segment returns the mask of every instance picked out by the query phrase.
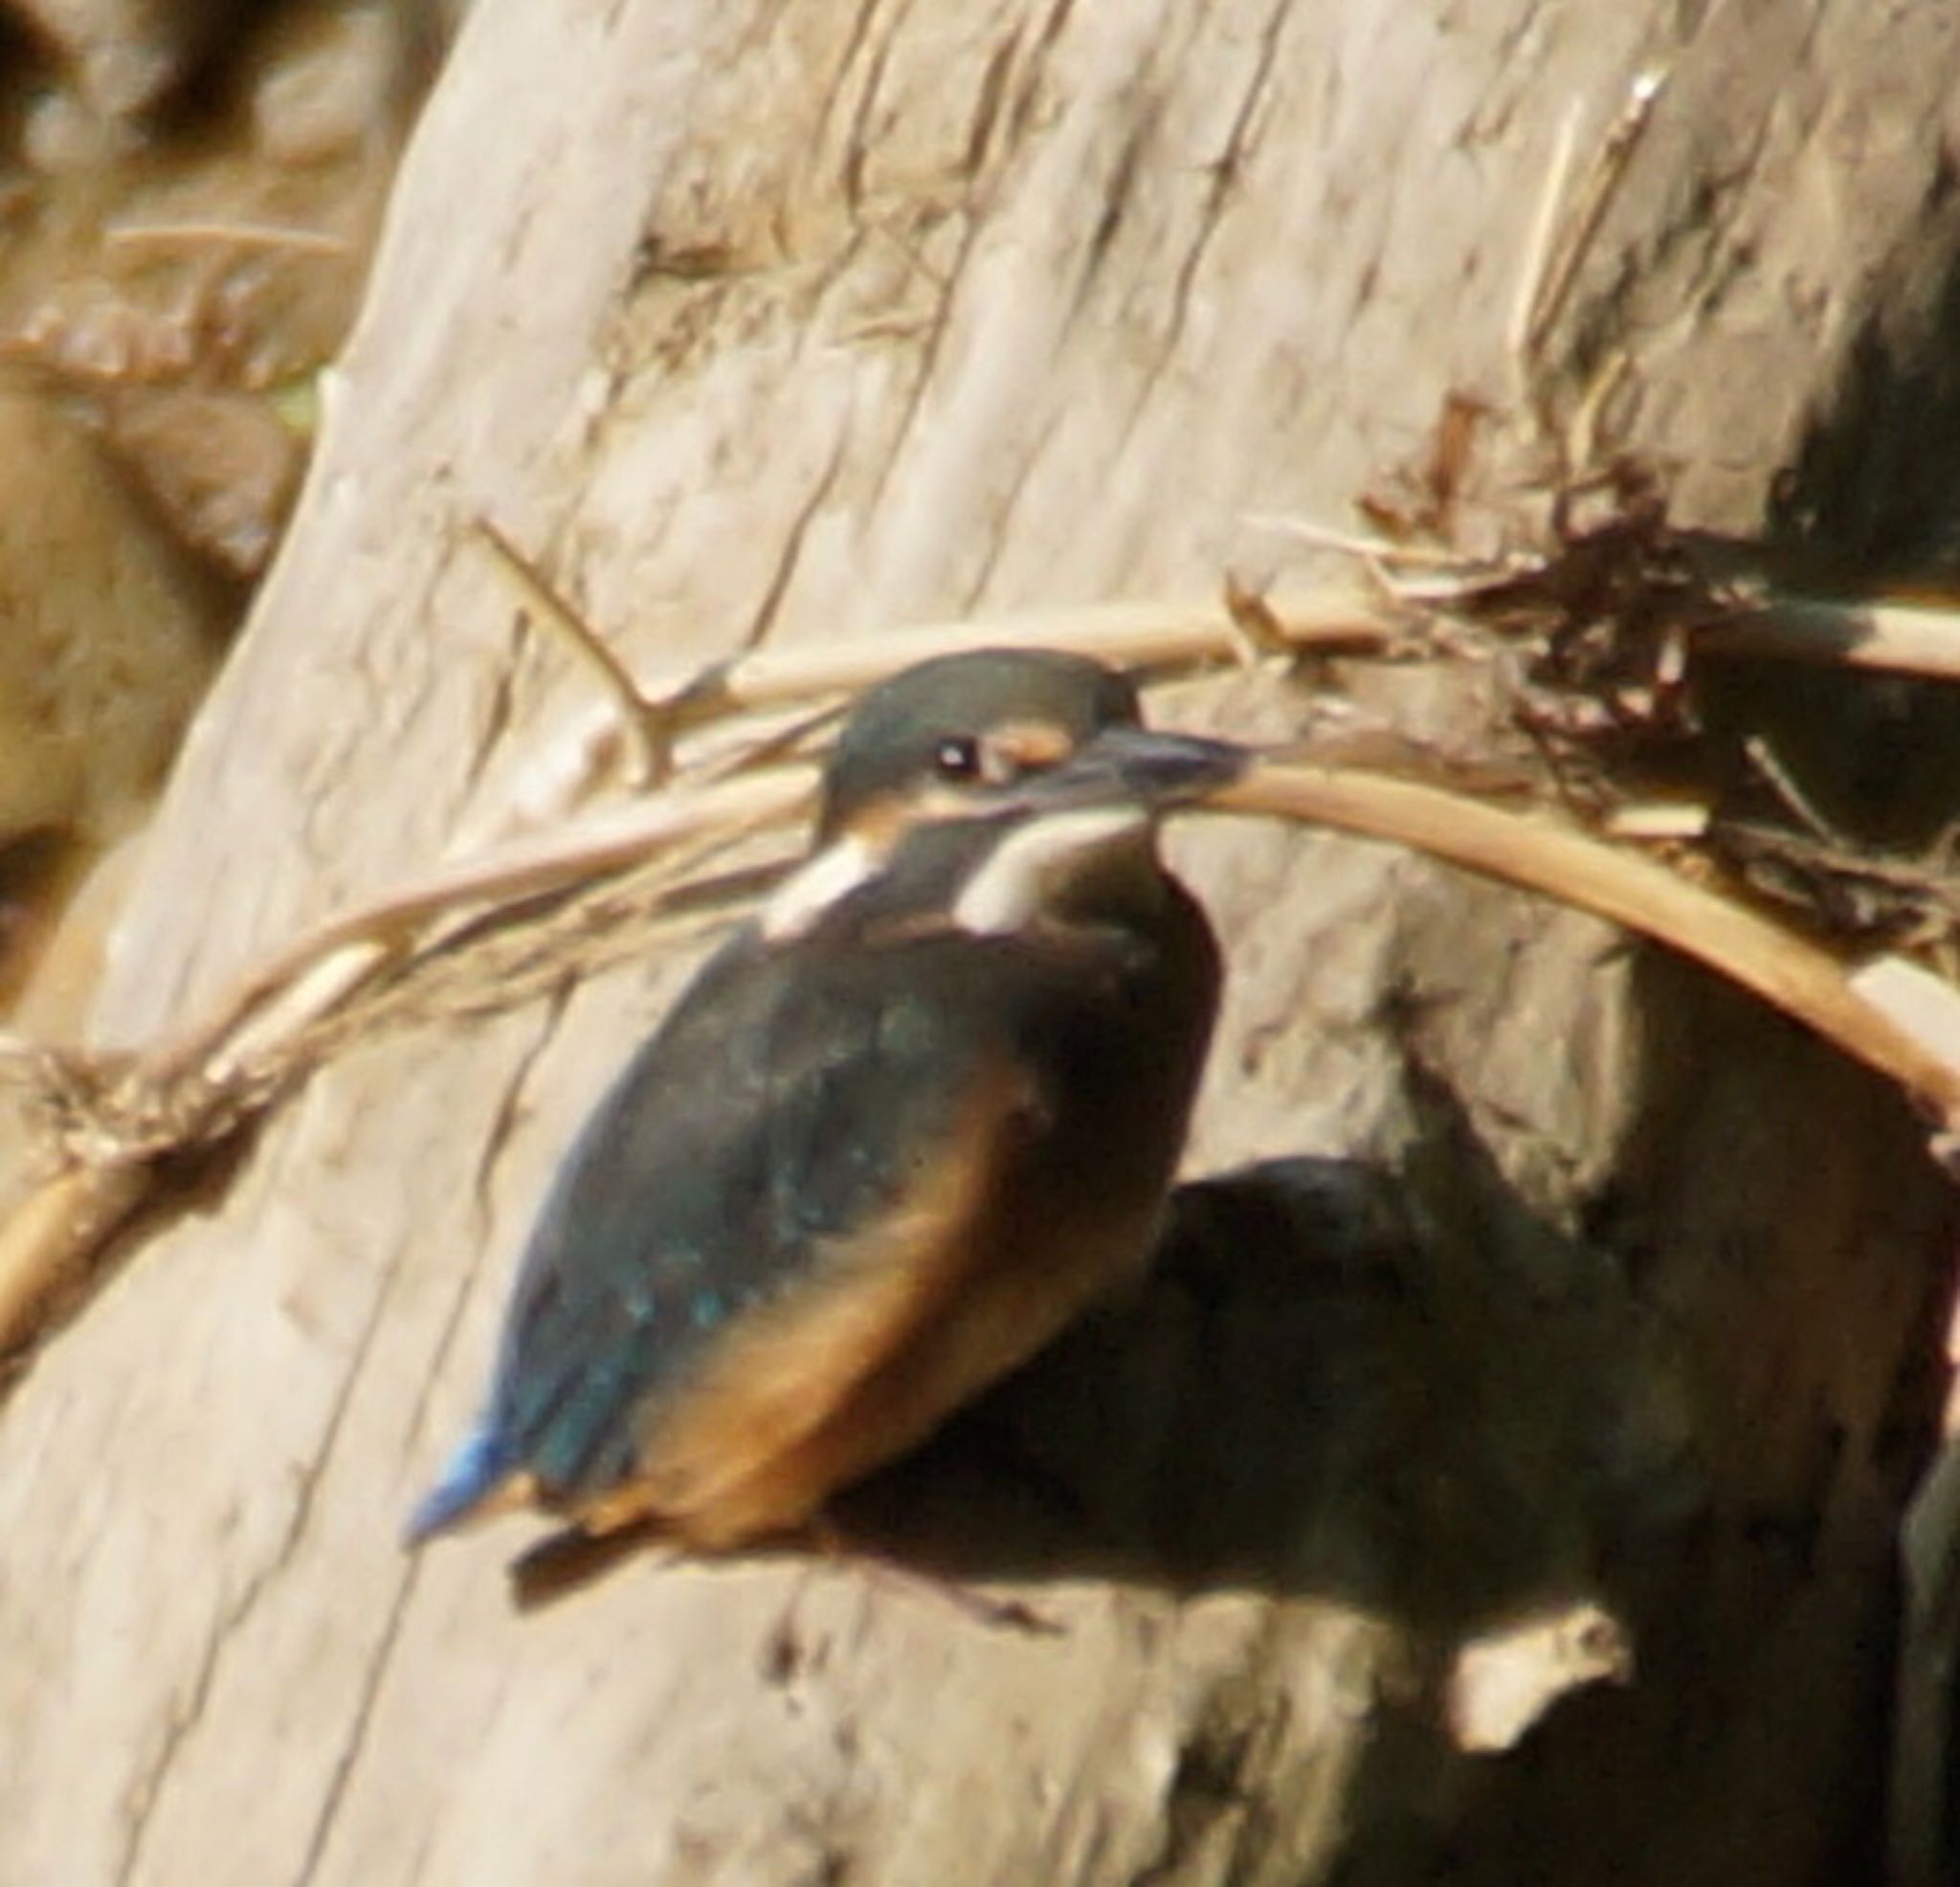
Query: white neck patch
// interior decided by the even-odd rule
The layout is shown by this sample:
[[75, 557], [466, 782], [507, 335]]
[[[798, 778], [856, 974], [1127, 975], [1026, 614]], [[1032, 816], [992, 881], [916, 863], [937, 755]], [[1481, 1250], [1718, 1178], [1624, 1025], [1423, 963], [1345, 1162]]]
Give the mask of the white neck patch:
[[785, 944], [805, 936], [835, 905], [875, 876], [883, 863], [882, 855], [860, 835], [848, 834], [834, 842], [785, 880], [766, 902], [758, 922], [765, 941]]
[[1036, 818], [1007, 836], [962, 890], [953, 907], [954, 923], [969, 933], [986, 936], [1011, 935], [1025, 929], [1042, 911], [1054, 894], [1090, 855], [1142, 832], [1149, 824], [1149, 813], [1135, 806], [1092, 807]]

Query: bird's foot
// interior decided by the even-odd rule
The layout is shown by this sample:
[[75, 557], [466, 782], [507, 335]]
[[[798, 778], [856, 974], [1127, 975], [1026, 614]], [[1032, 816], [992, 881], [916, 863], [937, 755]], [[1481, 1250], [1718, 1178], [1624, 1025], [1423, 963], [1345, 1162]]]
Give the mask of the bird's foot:
[[991, 1630], [1008, 1630], [1035, 1635], [1061, 1636], [1066, 1629], [1058, 1620], [1021, 1600], [990, 1595], [956, 1578], [910, 1565], [849, 1536], [832, 1518], [821, 1516], [807, 1524], [806, 1536], [813, 1549], [835, 1562], [848, 1561], [862, 1568], [867, 1576], [886, 1587], [952, 1607], [964, 1616]]

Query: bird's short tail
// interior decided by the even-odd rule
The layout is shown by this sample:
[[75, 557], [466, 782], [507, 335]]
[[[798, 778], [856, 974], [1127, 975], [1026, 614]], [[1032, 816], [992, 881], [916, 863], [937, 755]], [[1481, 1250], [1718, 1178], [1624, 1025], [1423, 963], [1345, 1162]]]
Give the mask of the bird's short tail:
[[453, 1455], [437, 1482], [412, 1512], [404, 1529], [404, 1544], [412, 1548], [487, 1511], [510, 1484], [519, 1465], [512, 1447], [488, 1417], [479, 1421]]
[[606, 1533], [594, 1534], [575, 1526], [553, 1534], [527, 1549], [508, 1566], [513, 1601], [520, 1611], [534, 1610], [583, 1588], [662, 1538], [658, 1521], [643, 1517]]

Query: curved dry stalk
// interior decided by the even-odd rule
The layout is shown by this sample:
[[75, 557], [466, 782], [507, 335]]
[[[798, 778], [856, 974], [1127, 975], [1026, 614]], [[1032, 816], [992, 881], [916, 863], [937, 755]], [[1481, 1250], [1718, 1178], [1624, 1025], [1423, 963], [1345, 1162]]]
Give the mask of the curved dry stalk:
[[10, 1355], [33, 1337], [48, 1320], [52, 1307], [89, 1256], [137, 1209], [154, 1182], [147, 1160], [134, 1159], [67, 1166], [37, 1188], [0, 1225], [0, 1356]]
[[[986, 647], [1059, 649], [1131, 667], [1244, 658], [1247, 637], [1231, 591], [1197, 598], [1109, 603], [1009, 614], [993, 618], [923, 624], [806, 647], [766, 648], [685, 677], [640, 684], [647, 699], [681, 706], [689, 724], [723, 715], [790, 703], [822, 694], [857, 692], [900, 669], [935, 656]], [[1401, 633], [1378, 603], [1359, 598], [1351, 586], [1335, 584], [1296, 591], [1278, 590], [1259, 599], [1260, 615], [1277, 641], [1297, 652], [1379, 653]]]
[[1854, 988], [1848, 967], [1828, 952], [1726, 898], [1689, 883], [1665, 867], [1539, 816], [1508, 812], [1434, 787], [1362, 771], [1262, 760], [1242, 778], [1203, 802], [1208, 810], [1276, 816], [1404, 844], [1502, 881], [1546, 894], [1655, 939], [1710, 967], [1811, 1028], [1846, 1053], [1893, 1078], [1936, 1115], [1948, 1132], [1960, 1128], [1960, 1068], [1909, 1033]]
[[[806, 808], [814, 783], [812, 768], [774, 769], [694, 788], [677, 788], [585, 821], [547, 839], [520, 843], [471, 859], [322, 923], [249, 971], [198, 1023], [142, 1057], [146, 1078], [168, 1081], [220, 1060], [238, 1059], [241, 1041], [264, 1038], [263, 1018], [278, 1005], [284, 1029], [301, 1028], [351, 995], [384, 966], [400, 962], [421, 933], [466, 913], [523, 900], [632, 866], [694, 837], [717, 842], [791, 821]], [[336, 975], [335, 965], [345, 962], [347, 974]]]
[[552, 587], [522, 547], [492, 519], [479, 515], [471, 525], [523, 602], [586, 661], [604, 688], [633, 750], [633, 774], [642, 787], [667, 779], [677, 738], [719, 719], [830, 694], [849, 695], [925, 658], [990, 646], [1062, 649], [1134, 667], [1322, 649], [1371, 654], [1389, 646], [1398, 631], [1381, 608], [1342, 584], [1271, 594], [1250, 591], [1228, 580], [1217, 593], [1193, 599], [1087, 604], [988, 618], [917, 624], [804, 648], [762, 648], [679, 676], [643, 681], [633, 674], [592, 625]]
[[[1063, 649], [1135, 669], [1292, 654], [1384, 653], [1407, 633], [1414, 616], [1393, 599], [1343, 583], [1272, 594], [1250, 591], [1228, 580], [1214, 595], [1193, 599], [1092, 604], [985, 618], [912, 625], [806, 648], [765, 648], [678, 675], [642, 681], [612, 652], [599, 633], [555, 591], [522, 548], [486, 517], [472, 526], [523, 603], [572, 648], [603, 687], [608, 712], [606, 726], [628, 745], [630, 784], [663, 786], [673, 773], [676, 743], [718, 722], [823, 698], [839, 704], [865, 687], [923, 659], [991, 646]], [[544, 747], [524, 775], [525, 824], [537, 820], [531, 803], [545, 785], [555, 815], [568, 810], [611, 766], [592, 726], [581, 722], [567, 745]], [[507, 808], [487, 828], [499, 833], [512, 824]]]
[[1697, 632], [1695, 653], [1712, 655], [1768, 657], [1960, 680], [1960, 610], [1926, 601], [1835, 599], [1771, 590], [1760, 609]]
[[506, 533], [488, 516], [479, 516], [473, 522], [478, 536], [493, 552], [505, 577], [519, 589], [523, 603], [546, 626], [555, 631], [589, 665], [603, 685], [634, 755], [630, 783], [644, 789], [663, 782], [672, 769], [672, 717], [643, 694], [634, 677], [601, 635], [569, 602], [559, 594]]

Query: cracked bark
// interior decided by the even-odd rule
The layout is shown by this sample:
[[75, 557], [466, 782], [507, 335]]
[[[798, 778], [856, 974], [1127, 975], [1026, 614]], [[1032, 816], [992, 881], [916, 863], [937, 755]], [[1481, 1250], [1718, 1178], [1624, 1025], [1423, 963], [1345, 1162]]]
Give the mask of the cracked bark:
[[[373, 1046], [326, 1073], [248, 1152], [220, 1196], [152, 1235], [0, 1410], [0, 1880], [242, 1881], [1246, 1881], [1582, 1878], [1775, 1886], [1840, 1877], [1871, 1854], [1895, 1519], [1928, 1401], [1947, 1205], [1891, 1098], [1748, 1006], [1579, 921], [1363, 846], [1210, 826], [1178, 841], [1228, 940], [1235, 981], [1192, 1156], [1198, 1172], [1278, 1155], [1349, 1155], [1389, 1170], [1294, 1168], [1245, 1193], [1196, 1195], [1189, 1238], [1149, 1291], [1108, 1313], [863, 1505], [910, 1553], [1016, 1587], [1065, 1633], [1006, 1638], [846, 1565], [633, 1566], [557, 1613], [511, 1618], [499, 1571], [515, 1526], [405, 1566], [396, 1522], [479, 1389], [515, 1249], [563, 1138], [688, 966], [664, 960], [573, 992], [559, 1011]], [[765, 590], [776, 639], [1019, 604], [1184, 592], [1278, 555], [1247, 512], [1324, 516], [1412, 452], [1452, 385], [1504, 397], [1503, 328], [1547, 154], [1570, 99], [1605, 122], [1634, 64], [1684, 30], [1668, 103], [1578, 286], [1575, 330], [1643, 338], [1634, 442], [1668, 455], [1690, 522], [1748, 527], [1781, 463], [1838, 464], [1823, 401], [1895, 254], [1946, 242], [1934, 172], [1960, 55], [1929, 19], [1869, 34], [1853, 5], [1592, 13], [1516, 3], [1453, 25], [1442, 9], [1156, 1], [1125, 8], [570, 0], [478, 12], [420, 131], [295, 531], [180, 770], [98, 1022], [105, 1039], [153, 1032], [306, 919], [423, 868], [585, 698], [583, 677], [549, 654], [514, 660], [508, 599], [459, 533], [476, 510], [561, 551], [589, 609], [648, 670], [726, 654]], [[1446, 1647], [1487, 1617], [1596, 1588], [1641, 1632], [1639, 1681], [1562, 1708], [1509, 1760], [1452, 1755], [1426, 1711]], [[1287, 688], [1258, 677], [1183, 689], [1180, 719], [1277, 734], [1299, 717]], [[1365, 684], [1419, 730], [1476, 730], [1476, 694], [1419, 674]], [[635, 270], [651, 237], [734, 258], [709, 284]], [[926, 343], [861, 331], [920, 293], [932, 298]]]

